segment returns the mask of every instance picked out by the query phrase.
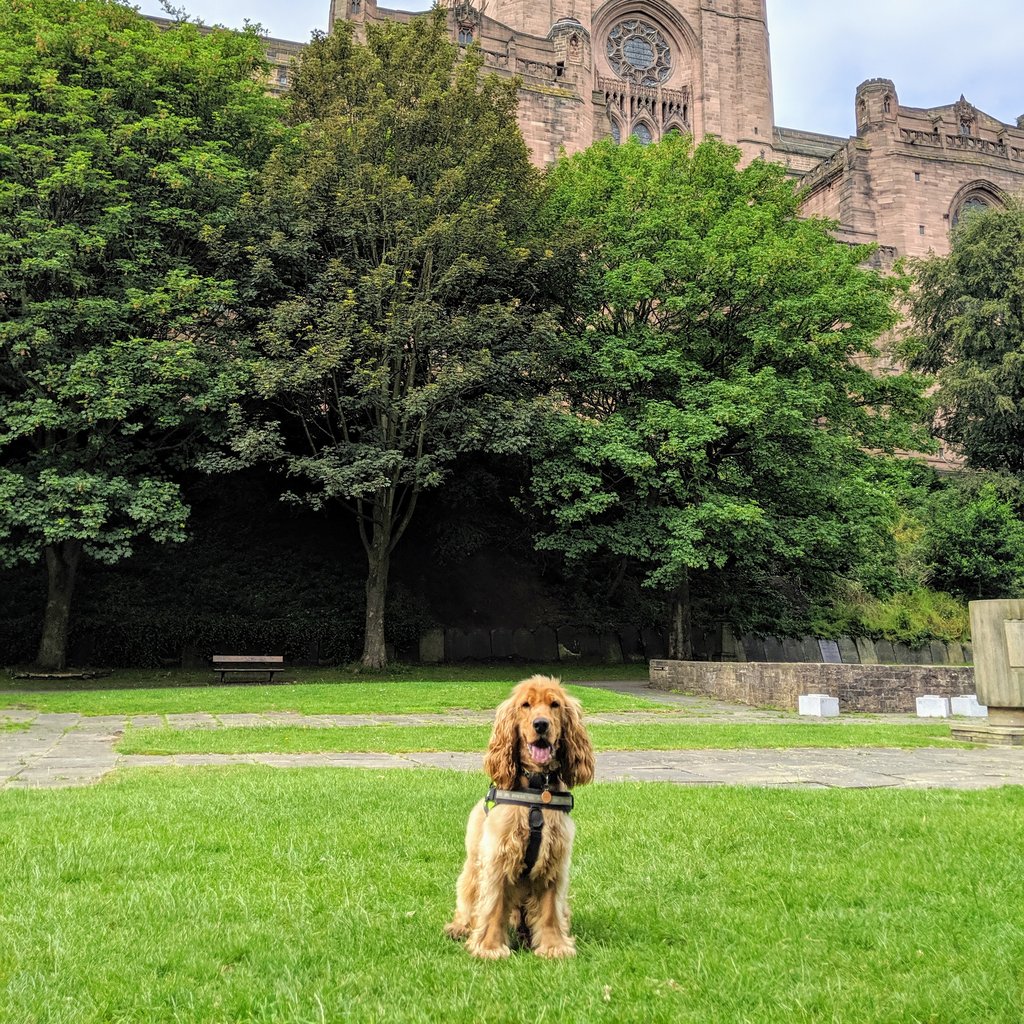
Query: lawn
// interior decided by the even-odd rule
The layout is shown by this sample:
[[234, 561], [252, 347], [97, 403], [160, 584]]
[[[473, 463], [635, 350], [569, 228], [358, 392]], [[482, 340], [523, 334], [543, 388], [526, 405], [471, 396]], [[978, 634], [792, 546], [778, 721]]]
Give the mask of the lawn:
[[[127, 715], [207, 712], [213, 714], [276, 711], [294, 711], [305, 714], [381, 713], [386, 714], [443, 712], [457, 709], [492, 710], [508, 696], [512, 683], [530, 670], [506, 670], [509, 679], [450, 681], [412, 680], [369, 681], [351, 677], [326, 682], [208, 685], [181, 684], [177, 676], [170, 685], [136, 688], [103, 685], [107, 680], [85, 684], [62, 683], [59, 687], [0, 690], [0, 708], [20, 708], [51, 712], [73, 712], [88, 715]], [[664, 710], [664, 705], [638, 697], [592, 688], [569, 686], [569, 690], [582, 700], [587, 711]]]
[[[406, 726], [384, 725], [331, 727], [259, 726], [190, 729], [156, 728], [128, 729], [116, 747], [122, 754], [373, 752], [484, 751], [490, 732], [490, 726]], [[878, 747], [901, 748], [971, 746], [953, 741], [948, 724], [907, 725], [871, 724], [848, 725], [808, 723], [749, 725], [721, 724], [592, 724], [587, 727], [597, 750], [646, 750], [823, 747]]]
[[98, 786], [83, 789], [0, 792], [0, 1015], [5, 1024], [82, 1024], [182, 1022], [450, 1022], [762, 1024], [769, 1022], [1019, 1024], [1024, 1006], [1024, 850], [1020, 842], [1024, 788], [979, 791], [796, 791], [606, 783], [579, 790], [572, 892], [579, 957], [553, 964], [524, 953], [500, 963], [478, 963], [442, 934], [463, 852], [464, 820], [484, 780], [446, 773], [242, 768], [122, 772]]

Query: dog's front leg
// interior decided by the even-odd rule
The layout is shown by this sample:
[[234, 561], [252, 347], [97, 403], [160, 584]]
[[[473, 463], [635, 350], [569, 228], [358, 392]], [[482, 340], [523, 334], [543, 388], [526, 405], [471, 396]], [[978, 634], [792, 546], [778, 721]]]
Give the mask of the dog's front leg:
[[562, 872], [527, 901], [527, 923], [532, 933], [534, 950], [537, 955], [548, 958], [563, 958], [576, 956], [575, 941], [569, 934], [569, 914], [567, 894], [568, 886], [568, 870]]
[[488, 865], [488, 870], [482, 873], [477, 890], [477, 901], [473, 913], [473, 930], [467, 944], [467, 949], [472, 955], [487, 959], [499, 959], [508, 957], [511, 952], [508, 942], [508, 928], [510, 903], [507, 883], [499, 865]]

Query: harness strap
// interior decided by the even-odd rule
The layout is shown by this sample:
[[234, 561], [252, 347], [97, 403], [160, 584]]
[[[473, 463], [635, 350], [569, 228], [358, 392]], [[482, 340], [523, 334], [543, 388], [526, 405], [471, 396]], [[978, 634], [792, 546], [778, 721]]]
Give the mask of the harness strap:
[[573, 809], [574, 799], [571, 793], [553, 793], [548, 790], [504, 790], [491, 786], [486, 796], [484, 805], [486, 814], [495, 804], [509, 804], [521, 806], [529, 806], [529, 835], [524, 855], [524, 867], [520, 877], [526, 878], [537, 863], [542, 840], [544, 822], [543, 807], [567, 813]]

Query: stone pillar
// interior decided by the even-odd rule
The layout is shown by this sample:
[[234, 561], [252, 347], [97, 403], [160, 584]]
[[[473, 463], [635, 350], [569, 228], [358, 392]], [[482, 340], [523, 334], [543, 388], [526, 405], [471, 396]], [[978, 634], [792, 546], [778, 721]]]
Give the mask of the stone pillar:
[[[1024, 745], [1024, 600], [991, 600], [969, 602], [976, 686], [979, 703], [989, 707], [988, 725], [970, 727], [971, 739], [1007, 745]], [[959, 729], [953, 728], [955, 737]]]

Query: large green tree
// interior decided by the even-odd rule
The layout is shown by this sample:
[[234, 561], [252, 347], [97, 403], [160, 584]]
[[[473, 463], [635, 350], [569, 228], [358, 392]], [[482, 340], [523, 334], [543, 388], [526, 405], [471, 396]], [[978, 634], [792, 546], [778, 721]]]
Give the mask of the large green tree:
[[515, 451], [525, 446], [538, 378], [536, 353], [546, 339], [545, 305], [555, 260], [534, 237], [542, 186], [515, 125], [516, 83], [481, 76], [481, 55], [472, 49], [462, 60], [447, 36], [443, 10], [403, 24], [368, 25], [365, 45], [355, 42], [345, 25], [311, 43], [291, 77], [292, 134], [271, 159], [252, 209], [254, 240], [249, 249], [252, 321], [262, 356], [253, 364], [253, 379], [264, 410], [250, 410], [236, 422], [235, 455], [245, 461], [266, 459], [280, 466], [294, 481], [290, 496], [318, 507], [335, 502], [353, 513], [367, 558], [364, 665], [373, 669], [386, 664], [385, 603], [392, 555], [414, 516], [421, 493], [444, 484], [459, 459], [471, 451]]
[[905, 351], [910, 365], [936, 375], [938, 385], [933, 429], [975, 468], [1009, 472], [1024, 478], [1024, 202], [1010, 199], [1006, 207], [969, 211], [952, 232], [950, 254], [915, 262], [916, 286], [912, 294], [912, 328]]
[[108, 0], [8, 0], [0, 6], [0, 560], [46, 561], [49, 591], [37, 663], [46, 668], [63, 668], [74, 583], [83, 553], [110, 563], [128, 556], [136, 539], [180, 540], [188, 511], [171, 473], [190, 455], [193, 444], [235, 392], [234, 346], [223, 328], [234, 295], [230, 282], [217, 278], [215, 252], [251, 175], [269, 151], [275, 114], [261, 87], [264, 53], [255, 33], [202, 32], [187, 23], [162, 31], [132, 9]]
[[799, 218], [799, 194], [780, 167], [758, 161], [738, 170], [739, 152], [710, 139], [694, 150], [688, 137], [671, 136], [656, 146], [600, 144], [559, 164], [553, 175], [552, 214], [564, 230], [583, 233], [585, 257], [578, 287], [566, 307], [565, 326], [574, 341], [560, 367], [563, 393], [547, 420], [546, 443], [537, 453], [531, 489], [547, 520], [540, 544], [579, 559], [606, 552], [642, 569], [647, 584], [672, 595], [672, 654], [688, 657], [691, 600], [696, 582], [728, 587], [730, 578], [805, 597], [856, 566], [887, 533], [893, 504], [867, 471], [868, 450], [882, 451], [917, 443], [910, 415], [920, 411], [919, 385], [904, 375], [876, 379], [855, 362], [895, 320], [891, 299], [899, 283], [861, 266], [870, 251], [835, 242], [825, 222]]

